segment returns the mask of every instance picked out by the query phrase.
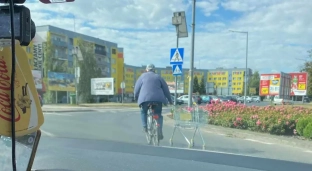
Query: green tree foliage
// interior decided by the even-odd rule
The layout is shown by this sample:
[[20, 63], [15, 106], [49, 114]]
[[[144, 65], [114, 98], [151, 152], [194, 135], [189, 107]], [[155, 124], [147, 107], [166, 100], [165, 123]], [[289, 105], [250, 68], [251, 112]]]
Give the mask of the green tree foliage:
[[201, 79], [201, 80], [199, 88], [199, 92], [201, 95], [206, 94], [206, 88], [205, 84], [206, 84], [203, 76]]
[[193, 93], [199, 93], [200, 89], [200, 88], [197, 76], [194, 77], [193, 89]]
[[[70, 72], [70, 70], [68, 67], [68, 61], [59, 59], [59, 56], [54, 56], [56, 55], [55, 51], [57, 50], [57, 47], [53, 45], [51, 40], [48, 36], [48, 38], [46, 42], [44, 42], [44, 52], [43, 69], [44, 77], [47, 78], [48, 72]], [[50, 91], [47, 89], [45, 95], [44, 93], [44, 97], [45, 103], [55, 103], [56, 101], [56, 92], [54, 91]], [[45, 80], [45, 85], [48, 85], [48, 80]]]
[[256, 95], [260, 94], [259, 93], [260, 76], [260, 75], [258, 71], [255, 71], [252, 75], [250, 79], [248, 84], [248, 88], [247, 90], [248, 94], [250, 94], [249, 89], [250, 88], [256, 88]]
[[[304, 63], [302, 67], [301, 72], [307, 72], [308, 74], [307, 92], [308, 97], [309, 96], [312, 96], [312, 62], [311, 60], [305, 62]], [[310, 60], [311, 59], [312, 57], [312, 50], [310, 50], [308, 52]]]
[[[84, 41], [80, 38], [77, 42], [80, 49], [83, 57], [83, 61], [78, 61], [77, 66], [81, 67], [80, 68], [80, 77], [78, 86], [78, 90], [79, 98], [80, 102], [84, 102], [88, 103], [93, 102], [93, 97], [91, 94], [91, 78], [97, 78], [101, 77], [101, 71], [98, 67], [95, 57], [93, 45], [91, 43]], [[75, 62], [77, 62], [77, 58], [75, 58]]]

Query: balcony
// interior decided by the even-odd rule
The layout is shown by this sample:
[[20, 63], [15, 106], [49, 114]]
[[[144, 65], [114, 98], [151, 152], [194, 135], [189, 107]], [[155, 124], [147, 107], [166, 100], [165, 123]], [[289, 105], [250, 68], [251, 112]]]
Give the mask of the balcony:
[[63, 47], [67, 47], [68, 43], [67, 45], [67, 42], [61, 40], [53, 39], [52, 40], [52, 44], [55, 46]]
[[95, 49], [94, 50], [95, 54], [104, 55], [102, 56], [107, 56], [106, 47], [104, 46], [95, 44]]
[[105, 49], [103, 50], [95, 49], [94, 53], [95, 51], [95, 54], [106, 56], [107, 56], [107, 53]]

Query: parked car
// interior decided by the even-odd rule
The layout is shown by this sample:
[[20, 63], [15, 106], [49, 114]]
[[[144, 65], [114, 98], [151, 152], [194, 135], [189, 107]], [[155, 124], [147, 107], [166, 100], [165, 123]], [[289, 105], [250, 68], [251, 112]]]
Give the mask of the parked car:
[[261, 102], [261, 98], [258, 96], [253, 96], [251, 97], [253, 102], [256, 102], [260, 103]]
[[[201, 97], [197, 95], [193, 95], [192, 99], [193, 97], [192, 101], [198, 103], [196, 104], [201, 104], [202, 102], [202, 98]], [[183, 103], [187, 104], [189, 99], [188, 97], [190, 96], [187, 95], [183, 95], [178, 98], [178, 99], [183, 101]]]
[[310, 98], [308, 97], [304, 97], [304, 101], [303, 99], [304, 103], [310, 103]]
[[[177, 98], [177, 105], [181, 105], [184, 104], [183, 100]], [[174, 103], [174, 96], [171, 95], [173, 103]]]
[[196, 102], [198, 105], [202, 103], [202, 98], [201, 97], [197, 95], [193, 95], [193, 102]]
[[211, 96], [207, 95], [202, 95], [201, 98], [202, 98], [202, 102], [205, 103], [211, 104], [212, 98]]
[[239, 103], [244, 103], [244, 100], [245, 98], [247, 103], [251, 103], [252, 102], [252, 98], [248, 96], [244, 97], [246, 96], [241, 96], [243, 97], [240, 97], [237, 99]]
[[277, 94], [275, 97], [274, 95], [274, 100], [273, 101], [274, 105], [281, 104], [281, 105], [288, 104], [294, 104], [294, 102], [292, 100], [283, 98], [278, 96]]
[[228, 101], [235, 102], [237, 105], [238, 101], [237, 98], [233, 96], [227, 96], [223, 97], [223, 98]]

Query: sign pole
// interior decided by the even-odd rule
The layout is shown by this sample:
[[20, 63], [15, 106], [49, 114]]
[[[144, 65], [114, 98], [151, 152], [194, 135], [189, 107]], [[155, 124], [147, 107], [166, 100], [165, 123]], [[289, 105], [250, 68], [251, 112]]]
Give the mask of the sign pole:
[[[178, 105], [177, 104], [177, 75], [175, 75], [175, 89], [174, 102], [174, 106]], [[176, 25], [177, 35], [176, 44], [177, 50], [179, 46], [179, 34], [178, 25]]]

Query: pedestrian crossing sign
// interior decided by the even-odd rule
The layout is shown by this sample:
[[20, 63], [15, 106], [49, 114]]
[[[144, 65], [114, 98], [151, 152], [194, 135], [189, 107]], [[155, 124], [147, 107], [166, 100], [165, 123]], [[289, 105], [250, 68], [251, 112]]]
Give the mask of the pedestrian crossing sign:
[[173, 75], [182, 75], [182, 65], [173, 65], [172, 68]]
[[184, 48], [173, 48], [171, 49], [170, 58], [170, 64], [183, 64], [184, 52]]

